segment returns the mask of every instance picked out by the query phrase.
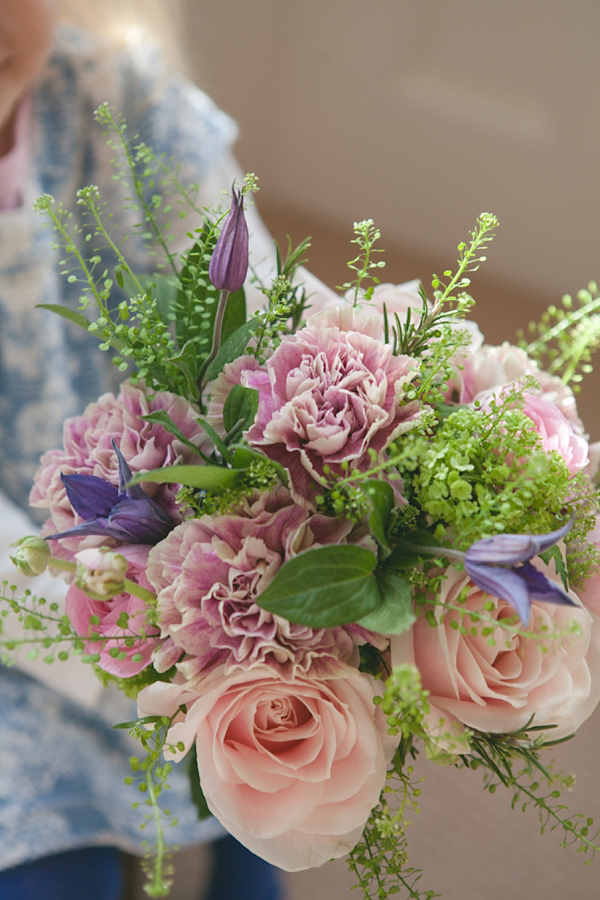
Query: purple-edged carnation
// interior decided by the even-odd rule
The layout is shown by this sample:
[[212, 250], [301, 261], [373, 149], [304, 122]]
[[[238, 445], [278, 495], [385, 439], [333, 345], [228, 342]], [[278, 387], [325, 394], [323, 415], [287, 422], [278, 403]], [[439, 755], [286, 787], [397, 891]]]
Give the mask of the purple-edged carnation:
[[290, 471], [294, 496], [301, 502], [309, 505], [326, 466], [334, 472], [342, 472], [342, 463], [352, 469], [365, 470], [372, 466], [372, 452], [377, 459], [395, 438], [415, 425], [420, 413], [419, 403], [406, 400], [406, 388], [418, 372], [418, 361], [407, 356], [394, 356], [390, 345], [381, 341], [381, 326], [378, 318], [350, 307], [317, 312], [297, 334], [284, 338], [265, 366], [266, 371], [244, 372], [243, 384], [260, 392], [258, 414], [246, 437], [251, 443]]
[[[50, 451], [42, 457], [40, 468], [36, 474], [30, 500], [33, 506], [49, 509], [50, 517], [43, 528], [46, 534], [65, 532], [80, 524], [84, 518], [75, 512], [68, 497], [61, 475], [90, 475], [98, 477], [118, 489], [120, 483], [118, 458], [113, 448], [113, 439], [133, 473], [177, 464], [198, 462], [198, 455], [159, 425], [146, 422], [141, 417], [157, 410], [165, 410], [186, 438], [199, 447], [208, 445], [206, 435], [196, 421], [197, 411], [184, 399], [167, 392], [150, 392], [142, 385], [135, 386], [128, 382], [122, 386], [118, 397], [109, 392], [87, 407], [82, 415], [66, 420], [64, 427], [64, 449]], [[148, 496], [178, 524], [181, 520], [175, 499], [179, 485], [148, 484], [144, 486]], [[71, 558], [82, 547], [114, 542], [99, 536], [83, 537], [73, 536], [60, 539], [52, 552]]]
[[345, 542], [353, 527], [349, 522], [311, 514], [295, 503], [287, 490], [282, 487], [273, 493], [257, 495], [229, 515], [206, 516], [183, 523], [150, 552], [147, 576], [158, 594], [157, 605], [162, 634], [174, 642], [165, 644], [155, 657], [155, 668], [166, 671], [183, 652], [190, 657], [186, 671], [189, 678], [191, 666], [195, 676], [206, 675], [224, 663], [229, 671], [237, 667], [247, 668], [266, 664], [273, 667], [286, 679], [316, 671], [320, 675], [336, 674], [343, 662], [354, 661], [356, 644], [363, 642], [367, 633], [359, 628], [313, 629], [290, 622], [259, 607], [255, 601], [287, 559], [312, 546]]

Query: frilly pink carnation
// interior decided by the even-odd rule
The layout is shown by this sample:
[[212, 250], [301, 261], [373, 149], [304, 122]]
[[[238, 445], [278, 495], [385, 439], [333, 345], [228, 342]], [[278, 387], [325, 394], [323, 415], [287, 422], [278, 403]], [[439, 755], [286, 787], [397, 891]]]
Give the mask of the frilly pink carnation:
[[[60, 477], [61, 473], [99, 476], [117, 487], [119, 482], [117, 457], [111, 443], [113, 439], [134, 474], [179, 463], [199, 462], [193, 451], [159, 425], [145, 422], [141, 417], [157, 410], [165, 410], [186, 438], [198, 447], [207, 446], [208, 442], [205, 433], [196, 422], [197, 412], [186, 400], [168, 392], [151, 392], [142, 385], [135, 386], [127, 382], [122, 387], [118, 396], [108, 392], [87, 407], [82, 415], [66, 420], [64, 427], [64, 449], [49, 451], [42, 458], [30, 496], [30, 505], [49, 509], [50, 515], [42, 530], [47, 534], [66, 531], [82, 521], [72, 509]], [[182, 520], [174, 501], [178, 486], [147, 483], [144, 488], [150, 496], [178, 522]], [[74, 537], [59, 539], [61, 550], [54, 549], [55, 554], [70, 558], [82, 547], [116, 543], [101, 537], [93, 536], [82, 538]]]
[[[92, 599], [72, 583], [67, 592], [65, 612], [77, 634], [84, 638], [96, 633], [102, 639], [86, 641], [85, 652], [91, 654], [99, 654], [98, 666], [110, 674], [126, 678], [137, 674], [151, 663], [153, 652], [161, 640], [159, 630], [148, 622], [145, 600], [124, 592], [103, 601]], [[145, 574], [149, 549], [146, 545], [127, 545], [119, 551], [128, 561], [127, 578], [145, 588], [152, 590]], [[128, 618], [126, 626], [117, 624], [124, 613]], [[97, 624], [91, 624], [91, 617], [97, 617]]]
[[206, 419], [215, 429], [221, 438], [225, 436], [225, 430], [223, 426], [223, 408], [229, 394], [233, 387], [242, 383], [244, 371], [257, 371], [262, 368], [256, 357], [249, 355], [242, 355], [232, 362], [225, 365], [222, 372], [206, 387], [209, 400]]
[[372, 451], [378, 459], [394, 439], [414, 426], [420, 415], [419, 403], [406, 400], [406, 389], [419, 370], [419, 361], [406, 356], [394, 356], [390, 345], [380, 340], [381, 324], [378, 317], [347, 307], [318, 313], [309, 318], [305, 327], [284, 339], [266, 363], [266, 371], [244, 372], [244, 384], [259, 391], [259, 407], [255, 422], [246, 435], [249, 442], [289, 470], [295, 499], [305, 505], [311, 506], [315, 487], [321, 483], [325, 466], [335, 473], [342, 473], [342, 463], [351, 469], [366, 470], [372, 466]]
[[[535, 631], [537, 636], [528, 636], [523, 626], [517, 623], [508, 630], [497, 625], [492, 634], [481, 634], [486, 622], [480, 621], [474, 634], [470, 626], [464, 634], [455, 624], [469, 623], [469, 612], [482, 613], [486, 602], [494, 605], [485, 615], [496, 621], [514, 617], [514, 609], [505, 602], [487, 595], [471, 582], [467, 574], [451, 567], [446, 570], [436, 605], [430, 608], [437, 624], [431, 625], [422, 613], [410, 630], [391, 639], [391, 664], [411, 663], [418, 667], [432, 707], [444, 716], [450, 728], [455, 720], [479, 731], [494, 733], [512, 732], [526, 725], [533, 716], [533, 725], [557, 725], [551, 732], [552, 738], [570, 734], [592, 713], [600, 698], [600, 629], [573, 592], [568, 592], [578, 607], [531, 602], [532, 622], [529, 631]], [[558, 577], [537, 558], [534, 564], [550, 578]], [[573, 621], [580, 628], [579, 634], [569, 631]], [[463, 591], [467, 594], [464, 602], [460, 599]], [[563, 635], [552, 637], [558, 631]]]
[[476, 400], [483, 401], [490, 392], [519, 380], [528, 375], [534, 377], [539, 384], [541, 396], [547, 401], [555, 404], [562, 413], [572, 424], [577, 433], [583, 433], [583, 427], [578, 415], [573, 391], [557, 377], [544, 372], [527, 354], [524, 349], [505, 342], [499, 346], [485, 345], [475, 351], [465, 359], [462, 370], [458, 372], [449, 387], [448, 398], [462, 404], [470, 404]]
[[[398, 741], [390, 737], [382, 710], [372, 702], [382, 683], [349, 667], [339, 677], [317, 681], [302, 677], [290, 682], [279, 680], [270, 668], [262, 667], [228, 676], [219, 670], [199, 695], [192, 686], [156, 682], [138, 694], [139, 715], [176, 715], [166, 741], [176, 747], [181, 742], [185, 748], [166, 755], [179, 761], [195, 742], [200, 782], [210, 810], [234, 837], [256, 854], [284, 870], [295, 871], [315, 867], [349, 852], [359, 839], [372, 807], [376, 804], [386, 779], [386, 767]], [[186, 713], [177, 711], [184, 704]]]
[[150, 552], [147, 576], [158, 594], [157, 607], [163, 637], [171, 639], [156, 653], [155, 666], [159, 671], [168, 669], [184, 652], [193, 658], [187, 672], [204, 677], [217, 666], [224, 664], [227, 671], [240, 666], [246, 668], [263, 664], [271, 665], [283, 677], [290, 678], [316, 671], [320, 676], [335, 673], [344, 662], [354, 660], [357, 646], [368, 636], [375, 643], [375, 638], [358, 626], [316, 629], [292, 623], [259, 607], [255, 599], [268, 585], [286, 560], [311, 546], [345, 542], [353, 526], [348, 522], [311, 514], [294, 503], [287, 489], [281, 488], [273, 493], [263, 493], [228, 515], [205, 516], [182, 523]]

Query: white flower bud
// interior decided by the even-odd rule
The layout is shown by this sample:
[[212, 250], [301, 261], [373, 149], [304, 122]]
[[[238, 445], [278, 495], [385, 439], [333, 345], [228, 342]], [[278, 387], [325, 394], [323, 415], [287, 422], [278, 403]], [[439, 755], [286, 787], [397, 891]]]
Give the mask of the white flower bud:
[[37, 536], [26, 536], [10, 545], [17, 548], [16, 553], [10, 556], [11, 560], [21, 574], [32, 577], [44, 573], [47, 567], [48, 561], [51, 555], [51, 551], [47, 541]]

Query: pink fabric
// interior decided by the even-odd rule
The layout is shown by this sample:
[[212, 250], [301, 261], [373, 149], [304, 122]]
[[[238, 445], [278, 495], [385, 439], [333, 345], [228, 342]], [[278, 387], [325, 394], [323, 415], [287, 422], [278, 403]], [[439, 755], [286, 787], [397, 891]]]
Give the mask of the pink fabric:
[[16, 117], [14, 143], [9, 152], [0, 158], [0, 210], [18, 208], [23, 202], [24, 190], [29, 159], [29, 127], [31, 104], [31, 97], [27, 94], [20, 104]]

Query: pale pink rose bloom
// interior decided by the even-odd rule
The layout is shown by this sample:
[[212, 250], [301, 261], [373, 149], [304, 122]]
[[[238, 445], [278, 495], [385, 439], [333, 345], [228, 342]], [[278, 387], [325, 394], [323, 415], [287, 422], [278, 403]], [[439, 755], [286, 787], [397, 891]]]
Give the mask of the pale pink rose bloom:
[[577, 412], [575, 398], [571, 389], [558, 378], [541, 370], [522, 348], [504, 342], [501, 346], [485, 345], [477, 349], [464, 360], [463, 366], [449, 386], [448, 397], [456, 402], [468, 404], [478, 400], [483, 402], [490, 392], [519, 380], [528, 375], [534, 377], [539, 384], [541, 396], [550, 403], [554, 403], [572, 424], [577, 433], [583, 433], [583, 427]]
[[[92, 599], [72, 583], [67, 592], [65, 612], [77, 634], [84, 638], [95, 632], [102, 640], [86, 641], [85, 652], [91, 654], [99, 654], [98, 666], [112, 675], [126, 678], [137, 674], [151, 663], [152, 654], [160, 640], [159, 630], [148, 623], [146, 604], [144, 600], [125, 592], [102, 601]], [[129, 545], [121, 548], [120, 552], [128, 562], [127, 578], [147, 589], [152, 589], [145, 575], [149, 547], [145, 545]], [[130, 617], [125, 628], [116, 623], [124, 612]], [[90, 619], [95, 616], [99, 619], [99, 624], [91, 624]], [[126, 638], [135, 637], [132, 646], [127, 645]], [[119, 656], [113, 656], [110, 651], [115, 648], [119, 650]], [[132, 659], [139, 654], [140, 659]]]
[[[392, 664], [412, 663], [419, 669], [432, 706], [441, 712], [450, 725], [455, 719], [467, 726], [485, 732], [496, 733], [511, 732], [525, 726], [533, 715], [533, 725], [557, 725], [550, 733], [553, 739], [571, 733], [592, 713], [600, 698], [600, 629], [572, 591], [568, 594], [577, 604], [577, 608], [549, 603], [532, 603], [532, 629], [540, 638], [527, 637], [521, 623], [514, 625], [509, 632], [497, 625], [491, 635], [481, 636], [482, 623], [477, 624], [477, 634], [472, 634], [468, 611], [483, 612], [484, 603], [491, 600], [495, 606], [488, 616], [497, 621], [514, 617], [514, 610], [505, 602], [485, 594], [469, 580], [468, 575], [450, 566], [440, 589], [439, 601], [457, 605], [462, 591], [466, 591], [466, 602], [459, 604], [466, 614], [464, 620], [459, 613], [437, 605], [431, 608], [438, 624], [431, 626], [421, 614], [411, 630], [391, 639]], [[543, 628], [549, 636], [557, 629], [565, 633], [574, 621], [580, 626], [581, 634], [567, 634], [554, 640], [544, 635]], [[466, 635], [451, 626], [453, 622], [468, 625]], [[543, 563], [535, 559], [536, 568], [545, 569]], [[546, 568], [545, 574], [556, 579], [555, 573]], [[492, 647], [489, 642], [490, 636], [496, 643]]]
[[[60, 474], [81, 474], [98, 476], [117, 486], [119, 482], [117, 457], [111, 443], [113, 438], [133, 473], [182, 463], [199, 462], [199, 456], [160, 425], [146, 423], [141, 417], [157, 410], [165, 410], [187, 439], [197, 446], [207, 448], [209, 443], [205, 433], [197, 423], [197, 411], [186, 400], [168, 392], [151, 392], [142, 385], [135, 386], [126, 381], [117, 397], [108, 392], [87, 407], [82, 415], [66, 420], [64, 427], [64, 449], [49, 451], [42, 458], [30, 496], [30, 505], [49, 509], [50, 515], [42, 531], [47, 534], [67, 531], [81, 521], [70, 505]], [[117, 542], [104, 537], [90, 536], [64, 538], [54, 542], [53, 553], [70, 559], [77, 550], [102, 544], [115, 546]], [[182, 520], [174, 498], [180, 486], [146, 483], [144, 490], [178, 522]]]
[[541, 438], [542, 449], [547, 452], [556, 451], [563, 459], [571, 476], [582, 470], [589, 464], [588, 453], [588, 444], [586, 439], [574, 429], [572, 422], [567, 419], [556, 404], [548, 400], [543, 396], [538, 396], [528, 391], [524, 395], [523, 413], [531, 419]]
[[344, 473], [343, 465], [362, 471], [372, 467], [371, 451], [378, 460], [394, 439], [414, 426], [421, 413], [417, 401], [406, 401], [406, 389], [419, 370], [419, 361], [409, 357], [393, 355], [391, 346], [380, 341], [381, 325], [378, 318], [350, 307], [338, 308], [313, 315], [301, 330], [283, 340], [266, 364], [266, 371], [244, 372], [244, 384], [260, 392], [258, 412], [254, 424], [245, 435], [251, 444], [288, 469], [296, 501], [312, 507], [315, 487], [321, 484], [325, 465], [334, 473]]
[[[539, 395], [530, 391], [525, 391], [522, 396], [523, 400], [522, 411], [532, 422], [539, 435], [542, 449], [548, 453], [554, 451], [562, 457], [571, 476], [583, 470], [589, 465], [588, 450], [588, 443], [584, 436], [574, 428], [573, 422], [567, 419], [555, 402], [549, 401], [545, 395]], [[492, 403], [501, 403], [509, 388], [505, 387], [482, 395], [481, 406], [482, 411], [489, 410]]]
[[293, 623], [260, 607], [256, 602], [285, 561], [307, 549], [321, 545], [346, 543], [354, 526], [348, 521], [313, 514], [296, 504], [287, 490], [282, 487], [275, 492], [258, 494], [227, 515], [206, 515], [181, 524], [150, 552], [147, 576], [158, 594], [157, 607], [163, 636], [172, 639], [157, 650], [154, 663], [159, 672], [168, 669], [184, 651], [193, 657], [194, 677], [206, 677], [216, 666], [225, 665], [228, 673], [235, 667], [247, 668], [268, 664], [282, 677], [292, 679], [299, 675], [331, 676], [350, 662], [357, 665], [357, 646], [367, 639], [378, 645], [375, 636], [356, 625], [324, 629], [316, 629]]
[[[269, 668], [263, 667], [228, 677], [219, 671], [200, 695], [191, 687], [156, 682], [138, 695], [139, 715], [177, 715], [166, 739], [175, 748], [180, 741], [185, 748], [164, 755], [179, 761], [195, 742], [200, 780], [209, 808], [231, 834], [254, 853], [286, 871], [296, 871], [319, 866], [350, 851], [360, 837], [371, 810], [376, 803], [386, 780], [386, 766], [398, 742], [388, 735], [386, 718], [373, 700], [382, 685], [369, 676], [348, 668], [342, 677], [320, 681], [300, 678], [290, 683], [277, 679]], [[186, 715], [176, 710], [185, 703]]]

